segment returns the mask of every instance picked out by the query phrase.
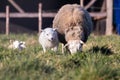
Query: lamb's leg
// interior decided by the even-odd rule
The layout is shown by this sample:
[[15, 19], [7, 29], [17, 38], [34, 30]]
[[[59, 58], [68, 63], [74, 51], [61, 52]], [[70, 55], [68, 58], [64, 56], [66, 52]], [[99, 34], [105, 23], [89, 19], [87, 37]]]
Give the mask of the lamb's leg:
[[42, 45], [43, 51], [44, 54], [46, 52], [46, 48], [43, 46]]
[[50, 50], [54, 50], [52, 51], [56, 52], [58, 51], [58, 46], [55, 46], [55, 47]]

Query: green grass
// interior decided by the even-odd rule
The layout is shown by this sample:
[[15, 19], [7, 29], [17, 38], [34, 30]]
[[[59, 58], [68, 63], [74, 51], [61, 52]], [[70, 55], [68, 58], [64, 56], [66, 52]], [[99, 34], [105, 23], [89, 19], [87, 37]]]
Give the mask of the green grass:
[[[116, 35], [108, 36], [90, 36], [86, 44], [83, 48], [83, 52], [75, 54], [76, 55], [71, 55], [68, 53], [62, 54], [61, 51], [61, 45], [60, 43], [59, 51], [56, 53], [52, 51], [47, 51], [47, 53], [43, 54], [41, 45], [38, 42], [38, 36], [36, 35], [20, 34], [14, 35], [16, 34], [10, 34], [9, 36], [3, 35], [1, 33], [0, 38], [0, 80], [120, 80], [120, 37]], [[9, 39], [16, 39], [26, 41], [27, 48], [21, 51], [9, 49], [7, 48], [9, 44]]]

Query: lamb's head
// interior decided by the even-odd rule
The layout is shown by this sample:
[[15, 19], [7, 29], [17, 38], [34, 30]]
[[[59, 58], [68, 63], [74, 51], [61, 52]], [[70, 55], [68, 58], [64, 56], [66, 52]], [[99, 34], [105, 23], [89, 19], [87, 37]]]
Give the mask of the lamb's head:
[[71, 54], [74, 53], [79, 52], [77, 51], [82, 51], [82, 45], [85, 43], [81, 40], [84, 38], [84, 32], [82, 28], [83, 27], [75, 26], [73, 27], [71, 27], [66, 30], [65, 34], [65, 38], [67, 42], [68, 43], [64, 46], [68, 48]]
[[20, 41], [19, 44], [19, 46], [21, 49], [26, 48], [25, 43], [24, 41]]
[[56, 40], [57, 34], [56, 29], [51, 28], [47, 28], [43, 30], [44, 36], [45, 38], [52, 42]]
[[26, 48], [25, 43], [26, 42], [15, 40], [12, 45], [13, 45], [13, 48], [16, 49], [23, 50], [21, 49]]

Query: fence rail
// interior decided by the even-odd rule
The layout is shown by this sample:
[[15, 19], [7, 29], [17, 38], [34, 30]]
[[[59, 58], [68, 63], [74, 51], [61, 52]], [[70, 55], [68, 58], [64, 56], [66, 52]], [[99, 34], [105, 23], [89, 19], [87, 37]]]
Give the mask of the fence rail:
[[[39, 14], [38, 16], [39, 13], [33, 13], [35, 12], [31, 13], [14, 13], [10, 12], [9, 14], [10, 16], [8, 17], [13, 18], [38, 18]], [[54, 12], [43, 12], [42, 15], [42, 17], [53, 17], [57, 14]], [[6, 17], [6, 13], [0, 13], [0, 18], [5, 18]]]
[[[12, 18], [38, 18], [39, 14], [38, 16], [39, 13], [11, 13], [13, 12], [9, 13], [9, 17]], [[106, 16], [106, 12], [94, 12], [89, 14], [93, 17], [99, 17]], [[53, 17], [57, 14], [54, 12], [45, 12], [41, 13], [42, 15], [42, 17]], [[0, 18], [5, 18], [6, 17], [6, 13], [0, 13]]]
[[[29, 13], [27, 12], [16, 12], [18, 13], [14, 12], [15, 13], [11, 12], [10, 11], [8, 7], [10, 6], [6, 6], [6, 12], [0, 12], [0, 18], [6, 18], [6, 34], [8, 35], [10, 31], [9, 30], [9, 26], [10, 18], [38, 18], [38, 30], [39, 28], [38, 32], [42, 31], [41, 30], [42, 24], [42, 18], [45, 17], [55, 17], [56, 13], [57, 12], [46, 12], [42, 11], [42, 5], [43, 4], [39, 3], [38, 8], [38, 12], [32, 12], [34, 13], [30, 12]], [[109, 30], [112, 31], [109, 29], [109, 25], [111, 27], [109, 24], [113, 25], [112, 24], [112, 16], [111, 12], [112, 14], [111, 7], [110, 8], [108, 7], [112, 5], [112, 2], [109, 6], [109, 3], [107, 3], [107, 11], [103, 12], [91, 12], [90, 14], [93, 18], [95, 20], [105, 19], [106, 18], [107, 25], [106, 23], [107, 29], [106, 27], [107, 30], [106, 35]], [[81, 3], [84, 7], [83, 3], [83, 0], [81, 0]], [[113, 32], [108, 33], [110, 34]], [[92, 0], [95, 1], [97, 0]], [[108, 1], [110, 0], [106, 0]]]

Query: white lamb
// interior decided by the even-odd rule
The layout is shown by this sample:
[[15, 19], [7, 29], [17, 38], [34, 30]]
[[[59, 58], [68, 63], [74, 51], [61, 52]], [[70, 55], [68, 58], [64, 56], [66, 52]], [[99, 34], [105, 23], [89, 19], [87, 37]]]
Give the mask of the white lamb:
[[49, 49], [50, 49], [56, 52], [58, 49], [59, 41], [58, 40], [58, 36], [56, 30], [57, 29], [51, 28], [47, 28], [43, 30], [42, 29], [40, 34], [39, 37], [39, 42], [42, 46], [44, 54], [48, 48]]
[[16, 40], [12, 42], [12, 44], [8, 46], [8, 48], [17, 49], [21, 50], [25, 48], [26, 48], [25, 43], [26, 42]]

